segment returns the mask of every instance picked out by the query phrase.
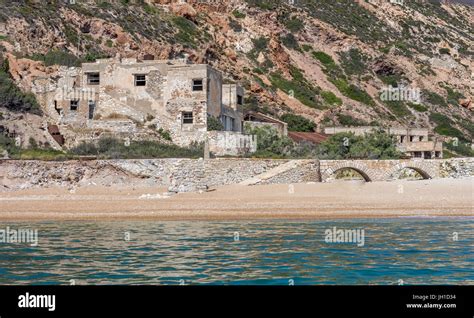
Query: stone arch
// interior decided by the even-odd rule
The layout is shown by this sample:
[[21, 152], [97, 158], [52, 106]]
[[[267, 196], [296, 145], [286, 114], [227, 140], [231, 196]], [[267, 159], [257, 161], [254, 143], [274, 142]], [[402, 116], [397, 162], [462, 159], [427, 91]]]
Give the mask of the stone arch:
[[359, 162], [345, 161], [340, 161], [322, 172], [321, 179], [324, 183], [326, 181], [336, 172], [343, 169], [350, 169], [355, 171], [363, 177], [366, 182], [369, 182], [376, 179], [372, 174], [370, 170], [366, 165]]
[[396, 172], [406, 168], [415, 170], [417, 172], [421, 175], [423, 179], [431, 179], [435, 177], [436, 173], [427, 165], [422, 162], [419, 162], [411, 160], [412, 161], [401, 162], [396, 165], [393, 167], [384, 175], [383, 180], [388, 180], [392, 174], [393, 175]]

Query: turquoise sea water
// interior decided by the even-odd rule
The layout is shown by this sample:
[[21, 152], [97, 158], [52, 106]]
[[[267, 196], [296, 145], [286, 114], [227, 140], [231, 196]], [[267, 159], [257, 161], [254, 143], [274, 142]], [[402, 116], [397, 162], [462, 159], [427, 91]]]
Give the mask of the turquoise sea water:
[[[401, 218], [395, 219], [320, 220], [216, 221], [178, 221], [50, 222], [0, 223], [0, 230], [26, 228], [38, 230], [39, 245], [35, 247], [27, 243], [0, 243], [0, 284], [248, 284], [282, 285], [325, 284], [400, 284], [474, 284], [474, 218]], [[326, 243], [324, 231], [335, 228], [340, 229], [364, 229], [365, 245], [359, 247], [354, 243]]]

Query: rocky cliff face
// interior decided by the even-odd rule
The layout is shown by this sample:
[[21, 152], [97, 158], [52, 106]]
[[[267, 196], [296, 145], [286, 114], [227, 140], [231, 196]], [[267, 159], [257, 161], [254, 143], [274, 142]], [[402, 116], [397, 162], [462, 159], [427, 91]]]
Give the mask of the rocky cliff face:
[[[234, 0], [204, 3], [196, 1], [180, 4], [170, 0], [140, 1], [76, 1], [74, 5], [66, 1], [14, 1], [0, 0], [0, 43], [3, 48], [2, 58], [9, 61], [9, 71], [16, 84], [24, 91], [30, 91], [33, 80], [43, 76], [55, 76], [59, 65], [75, 65], [101, 57], [143, 57], [149, 53], [157, 59], [175, 58], [187, 53], [193, 62], [210, 64], [224, 73], [228, 81], [242, 82], [248, 93], [245, 107], [278, 116], [290, 112], [312, 119], [320, 128], [326, 125], [402, 125], [432, 128], [436, 134], [471, 141], [474, 136], [474, 124], [472, 119], [474, 35], [473, 24], [473, 6], [417, 0], [405, 0], [403, 5], [394, 5], [385, 1], [323, 0], [297, 0], [291, 5], [286, 1]], [[421, 104], [409, 99], [384, 101], [380, 95], [391, 86], [421, 91]]]

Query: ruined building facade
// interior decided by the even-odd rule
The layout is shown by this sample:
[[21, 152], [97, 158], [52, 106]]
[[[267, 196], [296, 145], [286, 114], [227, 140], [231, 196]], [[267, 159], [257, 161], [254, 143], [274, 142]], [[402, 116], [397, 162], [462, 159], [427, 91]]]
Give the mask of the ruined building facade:
[[368, 126], [363, 126], [359, 127], [326, 127], [324, 131], [325, 135], [332, 135], [338, 133], [349, 132], [353, 133], [357, 136], [362, 136], [372, 132], [375, 130], [382, 129], [392, 136], [396, 140], [397, 149], [405, 154], [410, 158], [439, 159], [443, 157], [443, 143], [436, 138], [432, 138], [429, 134], [429, 130], [425, 128], [417, 128], [395, 127], [384, 128]]
[[[47, 113], [65, 136], [67, 146], [75, 145], [82, 139], [92, 138], [99, 134], [107, 132], [115, 136], [134, 137], [149, 134], [148, 139], [163, 133], [169, 134], [173, 143], [182, 146], [187, 146], [194, 142], [201, 143], [208, 139], [208, 118], [213, 117], [221, 121], [226, 138], [234, 138], [230, 143], [241, 149], [229, 149], [230, 154], [245, 152], [254, 146], [250, 137], [242, 134], [244, 90], [236, 84], [223, 84], [222, 74], [206, 64], [189, 64], [186, 59], [171, 60], [101, 59], [93, 63], [85, 63], [79, 68], [62, 68], [58, 77], [54, 80], [36, 81], [37, 92]], [[217, 133], [213, 132], [213, 141]], [[226, 152], [214, 149], [210, 149], [219, 152]]]

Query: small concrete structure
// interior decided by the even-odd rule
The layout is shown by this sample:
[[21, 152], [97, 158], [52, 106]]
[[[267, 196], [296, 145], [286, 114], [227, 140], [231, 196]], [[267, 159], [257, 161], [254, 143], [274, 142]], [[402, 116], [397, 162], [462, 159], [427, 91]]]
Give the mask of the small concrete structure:
[[430, 138], [428, 129], [422, 128], [390, 127], [386, 128], [367, 126], [362, 126], [358, 127], [326, 127], [324, 131], [326, 135], [331, 135], [339, 133], [348, 132], [354, 133], [357, 136], [362, 136], [375, 130], [382, 129], [392, 136], [396, 139], [398, 149], [412, 158], [422, 158], [426, 159], [439, 158], [443, 158], [443, 146], [441, 141], [436, 140], [429, 140]]
[[244, 126], [252, 127], [256, 127], [268, 125], [276, 129], [280, 136], [288, 136], [288, 124], [285, 122], [264, 114], [259, 112], [251, 111], [247, 111], [244, 116]]

